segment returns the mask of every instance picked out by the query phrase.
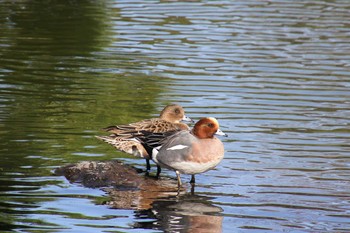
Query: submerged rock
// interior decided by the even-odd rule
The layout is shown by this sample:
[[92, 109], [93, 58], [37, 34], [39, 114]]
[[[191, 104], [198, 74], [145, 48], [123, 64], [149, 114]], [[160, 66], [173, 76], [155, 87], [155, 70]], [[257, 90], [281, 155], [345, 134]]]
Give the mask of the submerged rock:
[[100, 162], [94, 161], [85, 161], [61, 167], [55, 170], [55, 175], [62, 175], [66, 177], [69, 181], [73, 183], [78, 182], [86, 187], [95, 188], [99, 187], [116, 186], [126, 186], [137, 187], [140, 183], [144, 181], [144, 177], [139, 175], [140, 171], [137, 169], [120, 161], [115, 160], [113, 161]]
[[67, 180], [73, 183], [81, 183], [83, 186], [91, 188], [101, 188], [110, 195], [110, 200], [105, 204], [107, 204], [114, 208], [131, 209], [147, 209], [151, 208], [152, 204], [156, 199], [176, 196], [180, 193], [184, 193], [185, 189], [178, 190], [176, 180], [164, 176], [158, 179], [154, 177], [146, 176], [138, 169], [119, 161], [115, 160], [113, 161], [100, 162], [92, 161], [85, 161], [61, 167], [55, 170], [55, 174], [65, 176]]

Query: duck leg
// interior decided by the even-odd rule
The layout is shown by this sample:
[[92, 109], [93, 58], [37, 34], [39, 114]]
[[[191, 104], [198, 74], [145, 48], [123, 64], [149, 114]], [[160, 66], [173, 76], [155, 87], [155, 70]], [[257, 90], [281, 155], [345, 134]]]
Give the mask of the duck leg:
[[156, 177], [159, 178], [161, 172], [161, 168], [158, 164], [157, 167], [157, 172]]
[[180, 176], [180, 172], [178, 171], [176, 171], [177, 179], [178, 183], [178, 187], [179, 189], [181, 185], [182, 187], [182, 184]]
[[193, 184], [195, 183], [195, 177], [194, 173], [191, 177], [190, 183]]
[[149, 175], [150, 167], [150, 163], [149, 159], [146, 159], [146, 175]]
[[195, 187], [195, 183], [191, 183], [191, 195], [194, 195]]

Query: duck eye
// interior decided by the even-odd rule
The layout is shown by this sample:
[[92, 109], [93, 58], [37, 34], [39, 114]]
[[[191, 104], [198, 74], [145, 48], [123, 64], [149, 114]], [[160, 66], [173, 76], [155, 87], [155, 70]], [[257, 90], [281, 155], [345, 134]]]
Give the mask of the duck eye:
[[214, 125], [212, 123], [208, 123], [208, 125], [211, 129]]
[[180, 112], [180, 111], [177, 107], [175, 110], [176, 115], [177, 114], [181, 113]]

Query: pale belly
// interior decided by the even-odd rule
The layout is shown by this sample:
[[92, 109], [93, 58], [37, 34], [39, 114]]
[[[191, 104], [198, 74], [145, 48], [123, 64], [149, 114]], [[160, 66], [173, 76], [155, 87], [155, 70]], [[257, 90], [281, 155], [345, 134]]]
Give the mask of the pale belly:
[[205, 163], [197, 163], [185, 161], [180, 162], [176, 162], [172, 164], [171, 163], [171, 168], [178, 171], [182, 174], [196, 174], [205, 172], [212, 169], [217, 165], [218, 165], [221, 160], [216, 160], [218, 161], [214, 161]]

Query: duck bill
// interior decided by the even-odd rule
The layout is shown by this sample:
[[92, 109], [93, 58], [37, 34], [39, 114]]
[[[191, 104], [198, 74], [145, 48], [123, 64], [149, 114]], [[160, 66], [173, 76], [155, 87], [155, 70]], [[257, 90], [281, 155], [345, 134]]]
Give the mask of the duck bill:
[[183, 116], [182, 121], [193, 123], [195, 122], [191, 119], [191, 118], [186, 116], [185, 114], [184, 117]]
[[228, 137], [228, 135], [219, 129], [218, 129], [215, 134], [216, 135]]

